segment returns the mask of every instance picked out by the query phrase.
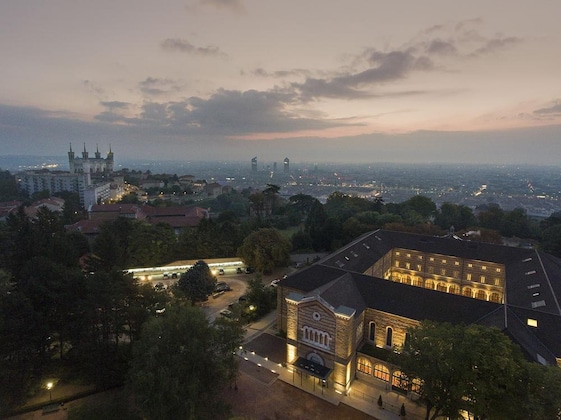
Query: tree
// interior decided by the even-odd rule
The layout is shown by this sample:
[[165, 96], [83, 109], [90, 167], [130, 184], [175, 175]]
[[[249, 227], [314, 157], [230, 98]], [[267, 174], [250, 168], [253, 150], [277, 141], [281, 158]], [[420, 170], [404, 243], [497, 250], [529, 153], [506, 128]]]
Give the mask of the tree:
[[409, 331], [409, 337], [404, 346], [401, 353], [396, 361], [409, 378], [419, 378], [422, 382], [419, 390], [420, 398], [426, 405], [426, 419], [434, 419], [440, 416], [448, 416], [456, 418], [461, 406], [464, 389], [458, 385], [461, 381], [464, 373], [460, 355], [457, 349], [462, 336], [461, 327], [448, 324], [436, 324], [424, 321], [421, 325]]
[[270, 228], [262, 228], [252, 233], [244, 240], [242, 245], [238, 250], [238, 254], [244, 261], [246, 265], [254, 268], [262, 273], [268, 273], [273, 272], [274, 268], [288, 265], [290, 261], [290, 251], [292, 247], [291, 243], [279, 233], [276, 229]]
[[155, 420], [176, 418], [193, 419], [222, 417], [227, 411], [227, 406], [220, 399], [220, 390], [236, 376], [234, 351], [242, 340], [242, 331], [238, 324], [219, 320], [217, 325], [210, 325], [203, 311], [196, 307], [181, 305], [169, 307], [164, 316], [149, 320], [143, 328], [141, 339], [134, 344], [133, 357], [129, 374], [129, 384], [139, 407], [147, 418]]
[[430, 198], [420, 195], [416, 195], [400, 204], [402, 216], [411, 215], [412, 213], [416, 214], [420, 216], [421, 223], [429, 221], [436, 215], [436, 205]]
[[193, 305], [197, 302], [206, 301], [215, 288], [217, 280], [212, 274], [208, 265], [204, 261], [200, 260], [195, 263], [188, 271], [182, 274], [174, 289], [187, 297]]
[[417, 378], [421, 380], [419, 393], [426, 406], [426, 419], [434, 419], [440, 416], [458, 417], [459, 410], [464, 409], [474, 414], [476, 418], [517, 418], [518, 406], [512, 401], [521, 400], [520, 385], [524, 362], [519, 348], [514, 345], [511, 340], [498, 329], [477, 325], [464, 326], [445, 323], [440, 324], [424, 321], [418, 326], [409, 330], [409, 337], [396, 361], [409, 378]]
[[462, 230], [476, 225], [477, 220], [469, 207], [445, 202], [441, 206], [435, 217], [435, 223], [443, 229], [449, 230], [453, 225], [456, 231]]

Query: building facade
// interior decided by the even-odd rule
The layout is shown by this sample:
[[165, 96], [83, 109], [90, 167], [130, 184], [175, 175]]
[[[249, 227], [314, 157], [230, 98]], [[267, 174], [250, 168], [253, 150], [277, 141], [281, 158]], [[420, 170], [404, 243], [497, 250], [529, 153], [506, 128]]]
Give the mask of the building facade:
[[87, 152], [85, 144], [82, 153], [82, 157], [77, 157], [73, 151], [70, 143], [70, 149], [68, 154], [70, 173], [106, 174], [112, 174], [114, 167], [114, 155], [110, 147], [106, 157], [107, 158], [102, 158], [98, 147], [93, 157], [90, 157], [88, 152]]
[[536, 250], [471, 242], [455, 237], [442, 238], [379, 230], [362, 236], [350, 244], [303, 270], [297, 272], [278, 283], [277, 327], [286, 333], [287, 363], [292, 365], [298, 374], [312, 376], [341, 392], [346, 392], [355, 377], [381, 383], [398, 392], [414, 392], [419, 383], [411, 382], [382, 355], [402, 346], [407, 339], [407, 330], [424, 320], [467, 324], [478, 324], [499, 328], [521, 347], [531, 360], [542, 364], [561, 365], [561, 260]]

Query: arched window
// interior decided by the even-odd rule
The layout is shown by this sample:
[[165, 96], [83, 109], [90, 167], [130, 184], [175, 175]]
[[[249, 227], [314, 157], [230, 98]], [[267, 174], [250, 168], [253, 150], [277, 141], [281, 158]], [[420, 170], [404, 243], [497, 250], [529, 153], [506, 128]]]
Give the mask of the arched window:
[[388, 368], [385, 365], [381, 364], [375, 364], [374, 369], [374, 376], [379, 379], [385, 382], [389, 382], [390, 380], [390, 372]]
[[409, 275], [407, 275], [405, 276], [404, 277], [402, 282], [405, 284], [409, 284], [410, 286], [411, 282], [411, 277]]
[[373, 371], [371, 361], [368, 359], [363, 357], [359, 357], [357, 360], [357, 370], [366, 374], [371, 375], [372, 375]]
[[436, 291], [437, 290], [441, 292], [446, 292], [447, 290], [446, 284], [442, 282], [439, 282], [436, 287]]
[[431, 280], [426, 280], [425, 284], [425, 288], [430, 289], [434, 289], [434, 282]]
[[405, 391], [405, 393], [408, 389], [409, 383], [407, 376], [400, 371], [398, 370], [393, 373], [392, 380], [392, 388], [398, 391]]
[[483, 290], [478, 290], [476, 293], [475, 298], [478, 299], [483, 300], [487, 300], [487, 296], [485, 291]]
[[386, 331], [386, 345], [387, 347], [391, 347], [392, 346], [393, 338], [393, 329], [390, 327], [388, 327]]
[[423, 287], [423, 281], [421, 277], [413, 277], [413, 280], [412, 285], [415, 286], [419, 287]]
[[491, 294], [489, 300], [492, 302], [500, 303], [500, 294], [495, 292]]
[[419, 378], [414, 378], [411, 382], [411, 391], [416, 393], [419, 394], [420, 394], [422, 382]]
[[468, 287], [465, 287], [463, 290], [463, 296], [470, 297], [472, 297], [472, 289]]
[[370, 322], [369, 325], [369, 341], [374, 342], [375, 342], [375, 332], [376, 326], [374, 322]]
[[410, 334], [407, 332], [406, 331], [403, 345], [405, 347], [409, 344], [410, 340]]
[[452, 284], [449, 287], [449, 293], [459, 295], [460, 293], [460, 287], [458, 285]]

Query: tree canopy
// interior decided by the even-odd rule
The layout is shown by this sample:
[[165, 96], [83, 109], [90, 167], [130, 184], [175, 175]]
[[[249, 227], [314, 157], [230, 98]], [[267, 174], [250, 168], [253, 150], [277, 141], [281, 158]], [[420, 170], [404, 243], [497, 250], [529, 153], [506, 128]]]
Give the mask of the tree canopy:
[[274, 268], [288, 265], [290, 261], [290, 251], [292, 246], [289, 240], [283, 237], [276, 229], [270, 228], [261, 228], [248, 236], [244, 241], [238, 252], [239, 256], [243, 259], [247, 266], [253, 267], [260, 272], [264, 273], [268, 273], [272, 272]]
[[226, 414], [228, 407], [220, 399], [222, 389], [233, 380], [236, 374], [234, 351], [241, 343], [243, 332], [237, 323], [221, 320], [215, 325], [210, 324], [203, 311], [196, 307], [185, 305], [169, 306], [163, 316], [149, 320], [143, 327], [141, 339], [135, 344], [129, 376], [129, 383], [139, 407], [147, 418], [155, 420], [165, 420], [175, 418], [193, 419], [214, 418]]
[[200, 260], [195, 263], [188, 271], [182, 274], [175, 286], [175, 290], [186, 296], [191, 302], [193, 304], [197, 302], [206, 301], [208, 297], [214, 290], [217, 282], [216, 278], [212, 273], [208, 265], [205, 261]]

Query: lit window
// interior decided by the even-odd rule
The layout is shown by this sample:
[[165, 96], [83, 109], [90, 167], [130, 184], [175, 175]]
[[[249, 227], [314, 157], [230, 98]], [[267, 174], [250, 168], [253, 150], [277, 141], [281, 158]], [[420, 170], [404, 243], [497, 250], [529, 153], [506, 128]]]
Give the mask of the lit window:
[[473, 264], [469, 263], [468, 266], [470, 268], [474, 267], [473, 266]]
[[442, 276], [446, 276], [446, 269], [441, 269], [440, 272]]
[[369, 325], [369, 340], [373, 342], [375, 341], [375, 331], [376, 327], [374, 322], [370, 322]]
[[537, 320], [528, 318], [527, 321], [527, 325], [533, 327], [538, 327], [538, 322]]
[[417, 271], [422, 271], [422, 265], [418, 264], [417, 267]]
[[395, 261], [395, 267], [399, 268], [400, 264], [400, 262], [399, 261]]
[[467, 274], [466, 275], [466, 279], [469, 281], [473, 280], [472, 279], [472, 275], [469, 273]]
[[405, 267], [406, 265], [406, 269], [410, 269], [410, 263], [408, 262], [406, 262]]
[[453, 263], [457, 266], [458, 266], [461, 264], [457, 261], [456, 261]]
[[393, 329], [390, 327], [387, 328], [386, 339], [386, 345], [387, 347], [391, 347], [393, 342]]
[[496, 286], [500, 286], [501, 284], [501, 279], [499, 278], [495, 278], [494, 281], [494, 285]]
[[390, 372], [388, 368], [385, 365], [381, 364], [376, 364], [374, 367], [374, 376], [379, 379], [385, 382], [389, 382], [390, 378]]
[[444, 258], [442, 261], [442, 264], [446, 264], [447, 262], [446, 258], [445, 260]]
[[501, 272], [501, 268], [496, 268], [496, 272], [499, 273]]
[[400, 252], [398, 251], [396, 251], [395, 255], [398, 256], [400, 255]]
[[373, 371], [371, 361], [363, 357], [359, 357], [357, 360], [357, 370], [366, 374], [372, 375]]
[[411, 256], [411, 254], [407, 253], [409, 254], [406, 254], [409, 259]]
[[434, 258], [432, 256], [431, 258], [430, 256], [429, 261], [434, 262]]
[[488, 268], [486, 266], [482, 266], [482, 270], [486, 270]]
[[480, 283], [485, 283], [486, 279], [486, 277], [485, 276], [481, 276], [480, 281], [482, 282]]

